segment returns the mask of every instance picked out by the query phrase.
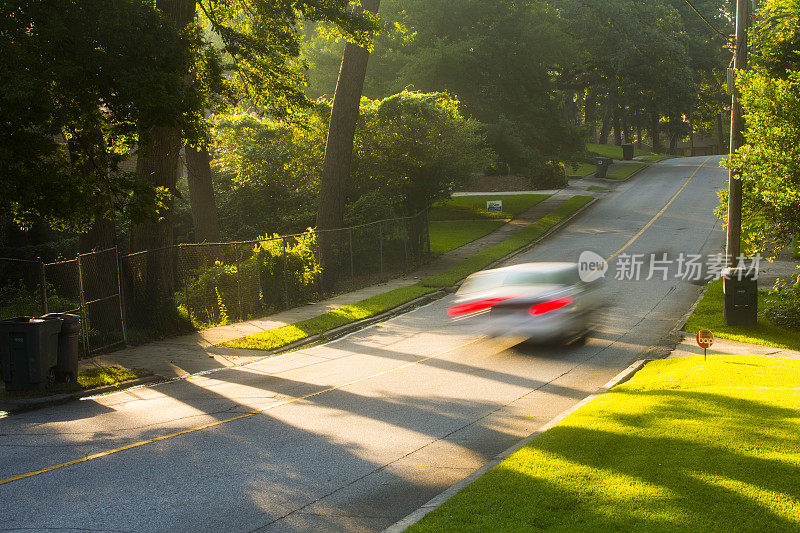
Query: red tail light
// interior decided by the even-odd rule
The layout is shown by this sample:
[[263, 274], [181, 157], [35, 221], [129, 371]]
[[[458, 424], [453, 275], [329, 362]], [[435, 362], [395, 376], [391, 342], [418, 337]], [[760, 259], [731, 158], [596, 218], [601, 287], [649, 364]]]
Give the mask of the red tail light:
[[567, 306], [573, 303], [573, 299], [569, 297], [563, 297], [550, 301], [541, 303], [530, 307], [529, 312], [531, 316], [538, 316]]
[[490, 298], [462, 304], [451, 306], [447, 311], [448, 316], [453, 317], [465, 314], [473, 313], [487, 309], [499, 303], [517, 297], [515, 296], [511, 296], [505, 297]]

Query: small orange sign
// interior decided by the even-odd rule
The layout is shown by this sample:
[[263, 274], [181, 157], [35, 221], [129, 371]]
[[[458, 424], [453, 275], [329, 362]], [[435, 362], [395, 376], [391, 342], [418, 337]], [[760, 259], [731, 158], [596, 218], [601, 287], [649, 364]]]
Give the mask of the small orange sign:
[[698, 332], [696, 337], [697, 343], [701, 348], [708, 349], [713, 345], [714, 341], [714, 335], [710, 330], [704, 329]]

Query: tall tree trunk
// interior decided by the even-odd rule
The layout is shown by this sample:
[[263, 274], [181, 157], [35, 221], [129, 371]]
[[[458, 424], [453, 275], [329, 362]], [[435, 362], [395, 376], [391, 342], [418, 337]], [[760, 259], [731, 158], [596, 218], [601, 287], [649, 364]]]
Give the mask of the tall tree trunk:
[[605, 110], [601, 129], [599, 137], [599, 144], [607, 144], [611, 127], [612, 116], [614, 107], [613, 98], [611, 95], [608, 95], [606, 101]]
[[641, 117], [638, 109], [635, 116], [636, 126], [636, 135], [638, 148], [642, 150], [642, 130]]
[[199, 149], [186, 144], [185, 149], [188, 176], [187, 180], [189, 188], [195, 242], [202, 243], [202, 242], [215, 243], [220, 242], [220, 234], [217, 209], [215, 203], [210, 164], [210, 155], [206, 147]]
[[621, 124], [621, 108], [615, 104], [613, 114], [613, 120], [614, 134], [615, 143], [618, 147], [623, 144], [623, 138]]
[[659, 153], [663, 150], [660, 139], [660, 132], [659, 115], [655, 112], [651, 112], [651, 124], [650, 133], [652, 141], [653, 147], [653, 152]]
[[590, 142], [597, 142], [596, 111], [596, 94], [591, 88], [587, 88], [584, 104], [584, 122], [589, 128], [589, 138]]
[[[336, 274], [334, 267], [336, 232], [328, 231], [342, 227], [347, 185], [351, 166], [354, 137], [369, 55], [368, 49], [347, 42], [343, 55], [331, 112], [320, 186], [320, 193], [317, 217], [317, 228], [319, 235], [320, 260], [323, 270], [323, 283], [326, 289], [331, 288], [335, 280]], [[377, 13], [381, 0], [362, 0], [361, 7], [356, 9]]]
[[565, 121], [571, 124], [575, 124], [577, 116], [577, 108], [576, 95], [574, 91], [568, 91], [565, 91], [564, 98], [564, 117]]
[[[135, 291], [134, 310], [145, 312], [145, 316], [152, 318], [154, 316], [145, 310], [162, 308], [172, 300], [174, 295], [174, 275], [173, 250], [163, 248], [172, 246], [174, 242], [173, 228], [174, 224], [173, 209], [173, 200], [166, 202], [165, 210], [160, 220], [142, 223], [131, 228], [131, 251], [163, 249], [148, 253], [144, 259], [137, 262], [137, 271], [132, 274], [138, 281], [139, 290]], [[146, 146], [140, 146], [136, 172], [139, 179], [152, 185], [166, 188], [171, 194], [176, 192], [181, 133], [176, 126], [153, 127], [149, 132], [149, 138]], [[183, 29], [193, 21], [196, 9], [196, 0], [156, 0], [156, 7], [179, 29]]]

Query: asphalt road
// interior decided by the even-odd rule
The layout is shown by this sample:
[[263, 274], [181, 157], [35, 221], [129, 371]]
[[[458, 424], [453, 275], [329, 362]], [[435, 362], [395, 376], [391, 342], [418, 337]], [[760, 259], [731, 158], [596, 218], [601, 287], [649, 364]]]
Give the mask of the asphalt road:
[[[488, 339], [472, 320], [451, 322], [444, 314], [452, 296], [331, 343], [207, 375], [0, 419], [0, 529], [140, 531], [239, 531], [380, 530], [395, 522], [591, 393], [662, 340], [698, 296], [702, 284], [678, 280], [614, 281], [617, 256], [609, 271], [610, 302], [597, 331], [585, 346], [548, 349], [529, 348], [517, 339]], [[542, 244], [510, 261], [574, 260], [587, 249], [609, 258], [645, 227], [686, 183], [666, 210], [622, 252], [632, 254], [717, 253], [725, 238], [712, 213], [726, 176], [713, 157], [687, 182], [706, 158], [684, 158], [659, 163], [616, 190]], [[77, 460], [81, 461], [11, 481], [4, 480]]]

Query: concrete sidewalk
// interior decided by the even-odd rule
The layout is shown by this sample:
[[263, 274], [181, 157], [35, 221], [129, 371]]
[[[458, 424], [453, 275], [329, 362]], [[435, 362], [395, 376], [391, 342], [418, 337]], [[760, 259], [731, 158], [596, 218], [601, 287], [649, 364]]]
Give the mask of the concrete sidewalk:
[[[523, 230], [575, 195], [578, 191], [564, 190], [539, 203], [488, 235], [444, 254], [418, 269], [402, 277], [261, 318], [207, 329], [186, 335], [153, 342], [82, 360], [81, 369], [102, 366], [117, 366], [147, 369], [158, 375], [168, 378], [182, 377], [200, 372], [245, 364], [267, 356], [265, 351], [228, 348], [218, 345], [249, 335], [270, 330], [315, 317], [344, 306], [399, 288], [414, 285], [421, 279], [446, 270], [486, 248], [499, 243]], [[591, 194], [581, 190], [581, 194]]]

